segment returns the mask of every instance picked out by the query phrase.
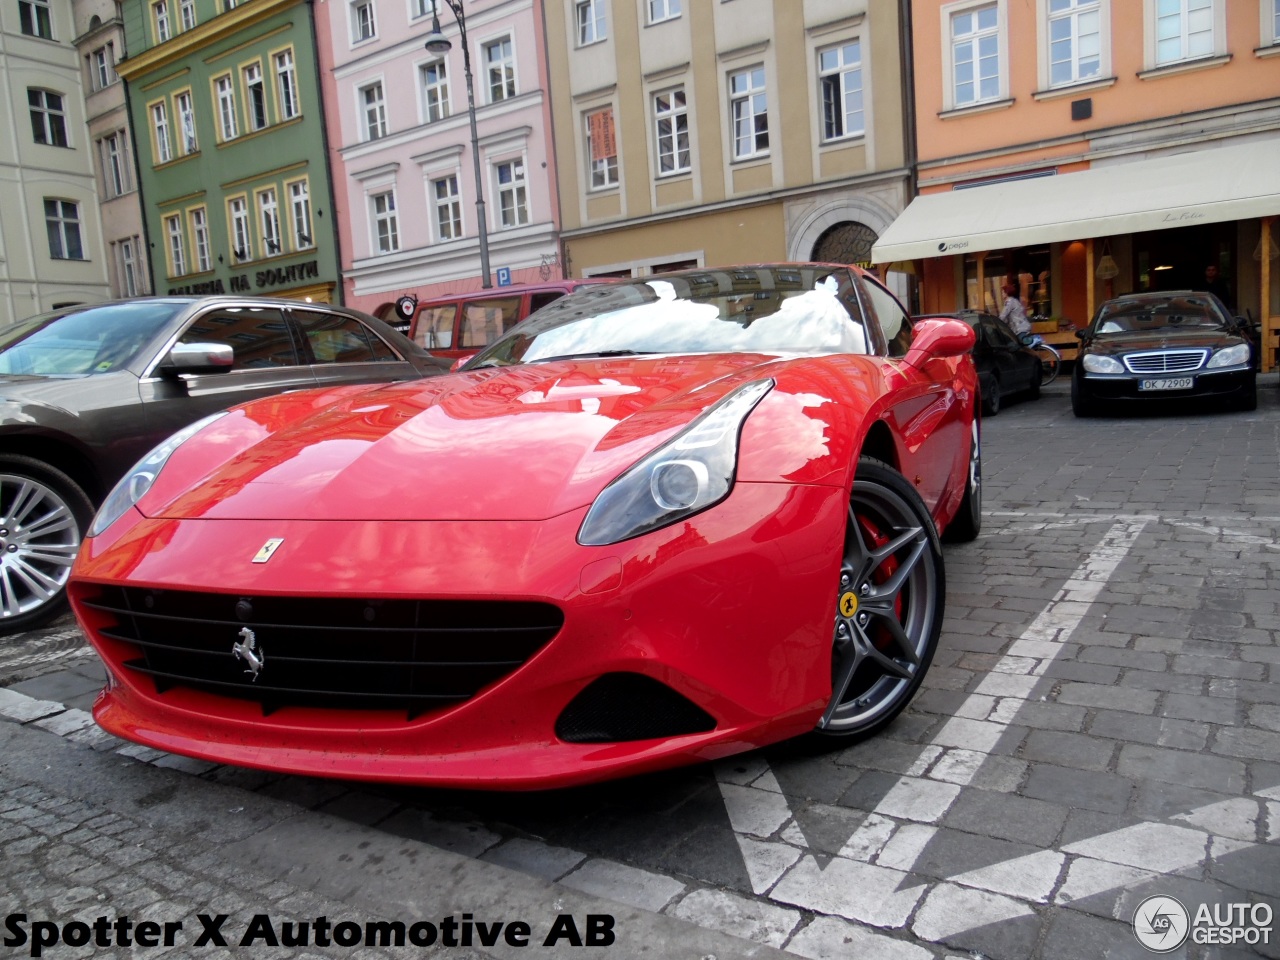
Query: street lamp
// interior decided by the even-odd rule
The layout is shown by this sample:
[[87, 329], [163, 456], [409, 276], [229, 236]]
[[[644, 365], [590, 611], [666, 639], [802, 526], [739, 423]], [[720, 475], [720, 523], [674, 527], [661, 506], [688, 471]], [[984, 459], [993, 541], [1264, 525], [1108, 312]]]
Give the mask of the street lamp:
[[[476, 207], [482, 279], [482, 287], [487, 289], [492, 287], [489, 263], [487, 227], [481, 169], [478, 147], [478, 137], [471, 65], [462, 4], [462, 0], [443, 0], [454, 14], [459, 31], [462, 47], [466, 85], [476, 194]], [[445, 55], [453, 45], [441, 32], [438, 14], [438, 0], [431, 0], [433, 18], [432, 29], [425, 42], [426, 51], [434, 55]]]

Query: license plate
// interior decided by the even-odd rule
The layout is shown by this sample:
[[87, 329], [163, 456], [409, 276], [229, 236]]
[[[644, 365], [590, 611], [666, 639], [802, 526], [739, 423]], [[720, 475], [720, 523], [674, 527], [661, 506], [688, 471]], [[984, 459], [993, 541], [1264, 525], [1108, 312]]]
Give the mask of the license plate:
[[1146, 379], [1139, 381], [1138, 388], [1141, 391], [1178, 390], [1192, 389], [1194, 385], [1194, 377], [1179, 377], [1177, 378]]

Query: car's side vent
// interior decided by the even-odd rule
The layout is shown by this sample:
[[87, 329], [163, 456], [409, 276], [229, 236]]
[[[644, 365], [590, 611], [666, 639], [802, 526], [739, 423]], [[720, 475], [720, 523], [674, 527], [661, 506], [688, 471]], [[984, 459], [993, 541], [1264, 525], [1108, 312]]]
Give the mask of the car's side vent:
[[677, 736], [708, 731], [716, 727], [715, 719], [688, 699], [664, 684], [644, 675], [629, 673], [612, 673], [599, 677], [577, 694], [561, 713], [556, 724], [556, 734], [563, 741], [577, 743], [624, 742]]

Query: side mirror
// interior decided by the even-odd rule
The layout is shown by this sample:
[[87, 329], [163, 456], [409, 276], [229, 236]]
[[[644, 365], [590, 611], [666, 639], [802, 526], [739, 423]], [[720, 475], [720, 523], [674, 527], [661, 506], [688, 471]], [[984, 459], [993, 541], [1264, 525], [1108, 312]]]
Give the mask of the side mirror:
[[1079, 329], [1075, 331], [1075, 335], [1077, 339], [1083, 341], [1087, 338], [1088, 328], [1083, 329]]
[[167, 375], [222, 373], [230, 371], [234, 363], [234, 351], [230, 345], [210, 342], [177, 343], [159, 367], [159, 371]]
[[931, 359], [959, 356], [970, 352], [976, 341], [975, 330], [965, 322], [954, 319], [927, 319], [917, 322], [914, 327], [912, 343], [904, 359], [906, 363], [918, 368]]

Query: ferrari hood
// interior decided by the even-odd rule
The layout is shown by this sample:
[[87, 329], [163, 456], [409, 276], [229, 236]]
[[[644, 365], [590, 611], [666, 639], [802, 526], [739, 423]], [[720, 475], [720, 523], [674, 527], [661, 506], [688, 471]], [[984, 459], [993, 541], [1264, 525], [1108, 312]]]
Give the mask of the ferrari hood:
[[179, 448], [138, 506], [145, 515], [170, 518], [381, 520], [538, 520], [588, 505], [610, 481], [738, 385], [767, 376], [777, 358], [758, 354], [565, 361], [480, 370], [350, 393], [334, 404], [307, 404], [307, 393], [267, 399], [238, 408]]

